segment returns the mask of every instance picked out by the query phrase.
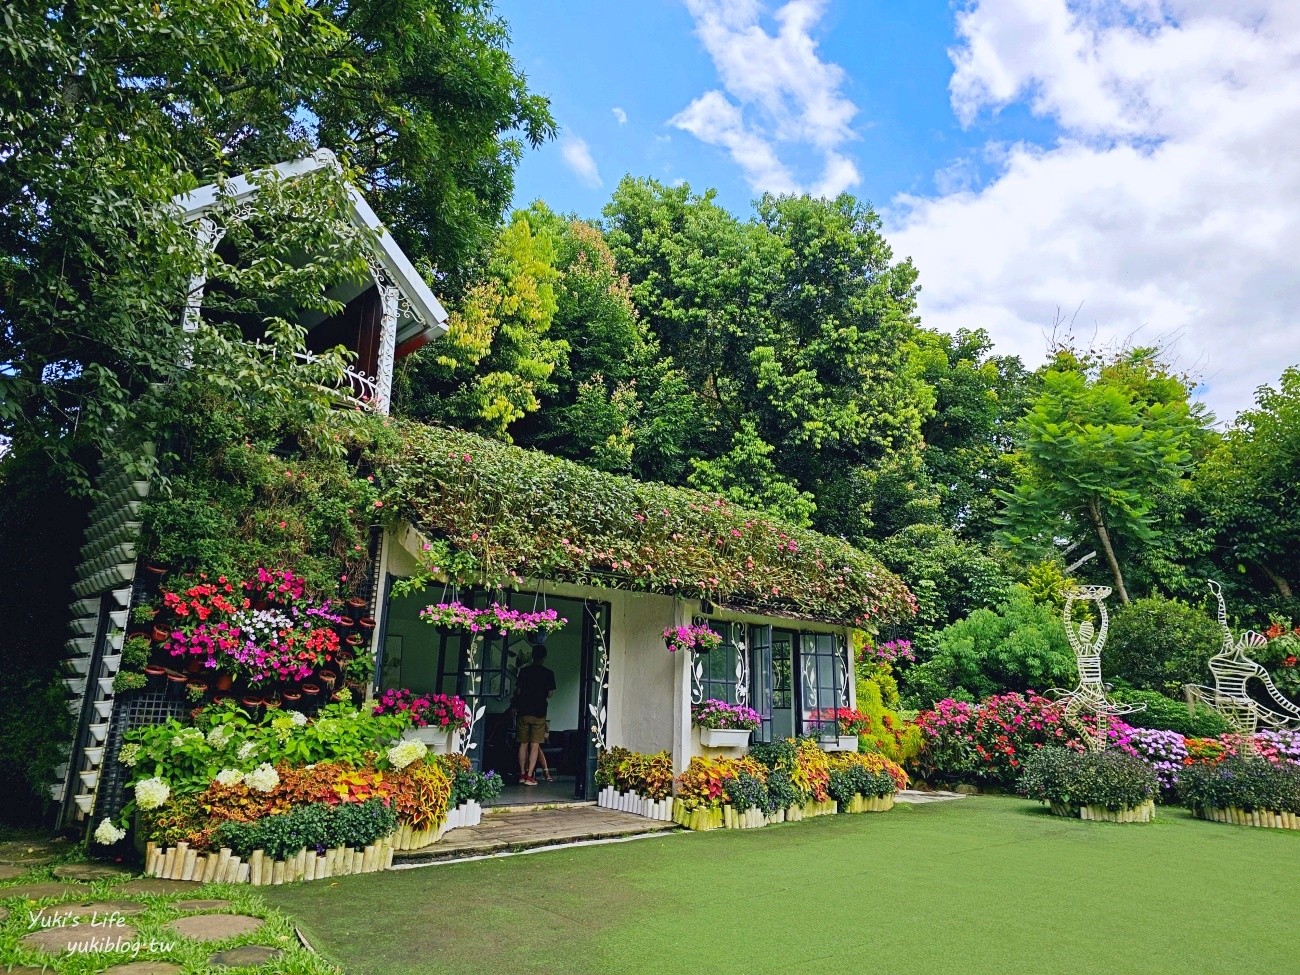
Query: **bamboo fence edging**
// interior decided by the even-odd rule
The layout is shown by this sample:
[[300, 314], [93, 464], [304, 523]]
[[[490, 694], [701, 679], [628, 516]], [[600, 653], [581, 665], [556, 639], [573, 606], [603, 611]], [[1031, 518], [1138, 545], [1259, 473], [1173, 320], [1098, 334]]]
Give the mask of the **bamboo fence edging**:
[[287, 860], [272, 860], [261, 850], [253, 850], [245, 863], [228, 848], [206, 853], [191, 849], [187, 842], [179, 842], [172, 848], [163, 848], [152, 842], [145, 844], [145, 876], [197, 882], [248, 883], [256, 887], [383, 871], [392, 866], [394, 851], [419, 849], [436, 842], [452, 829], [480, 825], [483, 806], [472, 800], [448, 812], [444, 821], [438, 827], [414, 831], [409, 824], [400, 824], [397, 830], [361, 850], [338, 846], [318, 855], [303, 849]]
[[619, 792], [609, 785], [600, 791], [597, 800], [598, 807], [632, 814], [659, 821], [674, 821], [675, 817], [674, 809], [678, 805], [671, 796], [658, 801], [634, 792]]
[[1077, 807], [1061, 803], [1050, 803], [1050, 810], [1055, 815], [1071, 818], [1079, 818], [1086, 821], [1120, 823], [1148, 823], [1156, 818], [1156, 808], [1154, 800], [1148, 800], [1135, 807], [1124, 807], [1118, 810], [1110, 810], [1102, 806], [1088, 805]]
[[1229, 824], [1263, 828], [1300, 829], [1300, 814], [1267, 810], [1246, 810], [1239, 807], [1206, 807], [1193, 810], [1195, 817], [1210, 821]]

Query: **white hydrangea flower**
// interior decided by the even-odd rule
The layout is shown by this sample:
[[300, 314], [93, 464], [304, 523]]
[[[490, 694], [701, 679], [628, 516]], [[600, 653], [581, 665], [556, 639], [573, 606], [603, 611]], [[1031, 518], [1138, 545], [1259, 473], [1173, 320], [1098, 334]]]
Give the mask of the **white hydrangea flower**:
[[135, 743], [124, 744], [119, 753], [118, 759], [120, 763], [128, 767], [132, 767], [137, 763], [142, 749], [140, 745]]
[[233, 733], [227, 725], [217, 725], [208, 732], [206, 737], [208, 744], [217, 749], [224, 749], [229, 743], [233, 735]]
[[288, 715], [290, 719], [295, 726], [305, 726], [308, 722], [308, 718], [304, 713], [297, 711], [289, 711]]
[[237, 757], [241, 760], [246, 760], [252, 756], [257, 750], [257, 746], [255, 742], [249, 741], [245, 741], [238, 750]]
[[223, 769], [216, 777], [216, 782], [223, 786], [229, 787], [239, 783], [243, 778], [243, 773], [237, 769]]
[[139, 809], [144, 810], [151, 810], [162, 806], [170, 796], [170, 786], [159, 777], [153, 777], [136, 783], [134, 788], [136, 802]]
[[427, 747], [423, 742], [416, 740], [402, 741], [389, 749], [387, 753], [388, 760], [394, 769], [400, 770], [417, 761], [424, 759], [428, 751]]
[[203, 733], [195, 728], [185, 728], [171, 739], [171, 747], [178, 749], [184, 748], [190, 742], [203, 740]]
[[127, 834], [125, 830], [119, 828], [106, 816], [96, 829], [93, 835], [97, 843], [109, 846], [113, 845], [125, 838]]
[[242, 777], [244, 782], [250, 789], [262, 792], [269, 792], [279, 784], [279, 775], [269, 763], [264, 763]]

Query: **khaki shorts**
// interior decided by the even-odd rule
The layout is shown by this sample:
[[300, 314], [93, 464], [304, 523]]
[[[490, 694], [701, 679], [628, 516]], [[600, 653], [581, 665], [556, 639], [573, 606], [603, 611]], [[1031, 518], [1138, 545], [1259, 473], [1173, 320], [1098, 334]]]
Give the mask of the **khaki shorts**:
[[548, 722], [545, 718], [533, 716], [520, 716], [518, 720], [517, 739], [520, 744], [530, 743], [541, 744], [545, 742], [549, 729]]

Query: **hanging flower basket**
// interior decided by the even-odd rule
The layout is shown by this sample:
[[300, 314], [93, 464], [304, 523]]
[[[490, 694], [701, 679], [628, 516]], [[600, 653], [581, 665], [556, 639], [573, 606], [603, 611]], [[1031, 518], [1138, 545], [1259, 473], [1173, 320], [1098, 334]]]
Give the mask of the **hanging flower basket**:
[[698, 654], [704, 654], [720, 647], [723, 641], [722, 636], [707, 625], [693, 625], [666, 628], [663, 632], [666, 648], [671, 652], [683, 650]]

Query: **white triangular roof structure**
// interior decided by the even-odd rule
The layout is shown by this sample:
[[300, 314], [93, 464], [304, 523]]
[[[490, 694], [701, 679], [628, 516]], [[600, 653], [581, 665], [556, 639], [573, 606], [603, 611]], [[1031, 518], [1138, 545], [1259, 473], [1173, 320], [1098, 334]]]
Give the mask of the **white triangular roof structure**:
[[[434, 339], [446, 334], [448, 314], [444, 308], [358, 190], [348, 185], [349, 216], [354, 225], [367, 231], [376, 258], [406, 299], [401, 306], [396, 341], [399, 347], [419, 338]], [[305, 158], [281, 163], [271, 167], [233, 178], [220, 185], [213, 183], [176, 197], [172, 201], [180, 208], [184, 221], [196, 221], [220, 203], [238, 203], [256, 196], [261, 180], [270, 173], [281, 179], [292, 179], [326, 168], [341, 169], [336, 156], [328, 149], [322, 149]]]

